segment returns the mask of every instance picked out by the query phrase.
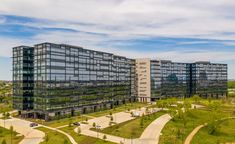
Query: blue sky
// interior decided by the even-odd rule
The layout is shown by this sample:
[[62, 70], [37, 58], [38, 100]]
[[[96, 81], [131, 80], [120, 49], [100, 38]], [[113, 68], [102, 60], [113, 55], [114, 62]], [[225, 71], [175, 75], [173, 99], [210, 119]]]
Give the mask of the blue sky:
[[3, 0], [0, 4], [0, 41], [1, 45], [0, 50], [0, 79], [7, 80], [11, 80], [11, 65], [12, 47], [20, 45], [27, 45], [31, 46], [37, 43], [48, 42], [63, 43], [77, 45], [90, 49], [100, 50], [126, 56], [132, 58], [144, 58], [148, 57], [154, 59], [168, 59], [181, 62], [192, 62], [200, 60], [223, 63], [227, 63], [229, 67], [229, 79], [235, 79], [235, 1], [227, 0], [199, 0], [195, 1], [191, 0], [179, 0], [175, 1], [169, 0], [93, 0], [42, 0], [38, 1], [30, 0]]

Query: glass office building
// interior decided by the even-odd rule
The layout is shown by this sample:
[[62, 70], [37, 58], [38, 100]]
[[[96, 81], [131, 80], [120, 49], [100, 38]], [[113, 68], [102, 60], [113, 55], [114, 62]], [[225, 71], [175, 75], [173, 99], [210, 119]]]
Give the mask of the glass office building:
[[18, 109], [25, 110], [29, 110], [33, 108], [33, 101], [34, 103], [33, 94], [33, 89], [34, 85], [33, 74], [34, 76], [33, 69], [33, 49], [32, 47], [20, 46], [18, 47], [13, 48], [13, 108]]
[[196, 94], [203, 97], [213, 97], [217, 98], [220, 97], [227, 96], [227, 64], [219, 64], [207, 62], [184, 63], [180, 63], [163, 60], [151, 60], [151, 99], [153, 100], [170, 97], [189, 97]]
[[203, 62], [196, 62], [189, 65], [190, 67], [190, 77], [191, 75], [190, 82], [190, 93], [191, 95], [196, 94], [197, 94], [203, 97], [216, 97], [216, 98], [220, 97], [227, 96], [227, 64], [219, 64], [215, 63], [205, 62], [201, 61]]
[[183, 63], [174, 62], [166, 60], [136, 59], [136, 60], [103, 52], [85, 49], [80, 47], [62, 44], [43, 43], [38, 44], [33, 47], [21, 46], [13, 48], [13, 107], [21, 112], [22, 116], [40, 118], [48, 120], [69, 115], [75, 115], [79, 113], [86, 113], [96, 111], [100, 109], [106, 109], [111, 108], [115, 105], [123, 104], [129, 101], [134, 101], [137, 99], [142, 102], [148, 102], [163, 98], [174, 97], [189, 97], [195, 94], [205, 97], [222, 97], [227, 95], [227, 64], [218, 64], [207, 62]]
[[[78, 112], [85, 113], [112, 107], [121, 103], [128, 101], [134, 100], [134, 86], [130, 85], [134, 82], [134, 65], [133, 60], [120, 56], [115, 55], [108, 53], [84, 49], [79, 47], [61, 44], [43, 43], [35, 45], [32, 49], [33, 55], [33, 61], [32, 77], [33, 87], [31, 95], [33, 102], [30, 108], [34, 112], [34, 116], [47, 119], [58, 116], [59, 117], [69, 115], [74, 115]], [[14, 61], [22, 56], [17, 53], [13, 53], [13, 61]], [[17, 77], [17, 71], [14, 69], [13, 77]], [[23, 98], [21, 94], [14, 93], [14, 95], [18, 95], [19, 98]], [[22, 107], [16, 105], [15, 108], [23, 110]], [[18, 66], [20, 63], [13, 63], [14, 67]], [[18, 99], [14, 100], [18, 102]], [[25, 105], [24, 101], [22, 104]]]
[[178, 63], [166, 60], [151, 60], [151, 98], [152, 100], [157, 99], [169, 97], [186, 97], [187, 95], [187, 81], [186, 74], [187, 72], [186, 63]]

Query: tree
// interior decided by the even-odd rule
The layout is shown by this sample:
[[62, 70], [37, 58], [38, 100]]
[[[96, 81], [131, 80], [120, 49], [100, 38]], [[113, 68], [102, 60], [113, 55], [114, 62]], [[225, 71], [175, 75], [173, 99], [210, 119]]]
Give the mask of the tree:
[[93, 127], [95, 128], [96, 127], [96, 123], [94, 121], [93, 123]]
[[103, 135], [103, 138], [106, 142], [107, 136], [106, 135]]
[[110, 120], [113, 121], [113, 116], [112, 117], [111, 115]]
[[194, 95], [194, 96], [190, 98], [196, 103], [200, 103], [201, 98], [200, 97], [199, 95]]
[[192, 104], [191, 103], [189, 100], [185, 100], [183, 106], [184, 104], [183, 108], [184, 107], [186, 113], [189, 109], [190, 109]]
[[11, 144], [12, 142], [14, 129], [13, 126], [10, 126], [11, 139]]
[[64, 144], [68, 144], [69, 143], [67, 139], [64, 139]]
[[158, 108], [162, 108], [163, 110], [164, 106], [163, 100], [158, 100], [156, 103], [156, 104]]
[[140, 123], [140, 127], [143, 128], [144, 124], [144, 118], [142, 116]]
[[70, 121], [68, 126], [71, 127], [72, 126], [72, 122]]
[[77, 132], [80, 137], [81, 132], [81, 128], [79, 127], [78, 126], [77, 131]]
[[77, 113], [77, 116], [81, 116], [81, 114], [79, 110]]
[[49, 140], [49, 135], [47, 133], [44, 138], [44, 140], [46, 143], [47, 144]]
[[109, 115], [112, 116], [112, 112], [110, 112]]
[[1, 144], [7, 144], [5, 139], [4, 138]]
[[220, 109], [222, 105], [221, 101], [214, 101], [212, 102], [208, 105], [211, 110], [214, 111], [220, 111]]

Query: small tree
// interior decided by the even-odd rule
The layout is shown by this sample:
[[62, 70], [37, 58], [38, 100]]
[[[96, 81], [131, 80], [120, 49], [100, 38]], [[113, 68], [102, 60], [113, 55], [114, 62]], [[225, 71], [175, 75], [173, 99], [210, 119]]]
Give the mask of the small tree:
[[67, 144], [69, 143], [67, 139], [64, 139], [64, 142], [62, 143]]
[[107, 137], [108, 136], [104, 135], [103, 136], [104, 141], [106, 141]]
[[86, 118], [85, 120], [87, 123], [88, 119], [88, 118]]
[[110, 120], [113, 121], [113, 116], [112, 117], [111, 115]]
[[79, 127], [78, 126], [77, 131], [77, 132], [80, 137], [81, 132], [81, 128]]
[[199, 95], [194, 95], [191, 99], [196, 103], [200, 103], [201, 98], [200, 97]]
[[142, 116], [140, 123], [140, 127], [143, 128], [144, 124], [144, 120]]
[[12, 142], [14, 129], [13, 126], [10, 126], [11, 138], [11, 144]]
[[6, 114], [6, 118], [9, 118], [10, 117], [10, 113], [7, 112]]
[[112, 112], [110, 112], [109, 115], [112, 116]]
[[72, 122], [70, 121], [68, 126], [71, 127], [72, 127]]
[[81, 116], [81, 114], [79, 110], [77, 113], [77, 116]]
[[49, 135], [47, 133], [44, 138], [44, 140], [46, 143], [47, 144], [49, 140]]
[[93, 127], [95, 128], [96, 127], [96, 123], [94, 121], [93, 123]]
[[4, 138], [1, 144], [7, 144], [5, 139]]

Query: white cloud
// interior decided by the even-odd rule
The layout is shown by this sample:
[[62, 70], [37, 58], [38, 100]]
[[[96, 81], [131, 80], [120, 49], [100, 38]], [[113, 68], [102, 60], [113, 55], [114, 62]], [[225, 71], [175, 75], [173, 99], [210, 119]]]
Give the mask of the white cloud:
[[[38, 1], [30, 0], [2, 0], [0, 7], [0, 14], [9, 14], [48, 19], [63, 22], [65, 23], [64, 27], [72, 27], [83, 31], [94, 32], [99, 32], [109, 34], [115, 36], [134, 36], [138, 35], [155, 36], [193, 37], [213, 38], [222, 39], [234, 39], [235, 36], [227, 36], [219, 33], [235, 31], [235, 19], [233, 15], [234, 11], [235, 2], [228, 0], [199, 0], [195, 1], [191, 0], [179, 0], [175, 1], [171, 0], [95, 0], [42, 0]], [[95, 24], [87, 26], [78, 24], [74, 24], [77, 22]]]
[[[230, 40], [235, 40], [235, 34], [225, 35], [224, 32], [235, 32], [235, 1], [229, 0], [171, 0], [37, 0], [1, 0], [0, 7], [0, 14], [16, 15], [42, 19], [47, 19], [51, 22], [40, 21], [35, 23], [29, 22], [25, 23], [26, 26], [56, 28], [70, 28], [81, 32], [56, 32], [40, 33], [28, 40], [0, 37], [1, 48], [0, 56], [11, 56], [11, 47], [24, 44], [31, 45], [46, 41], [60, 43], [65, 43], [83, 46], [86, 48], [105, 51], [134, 58], [142, 57], [146, 57], [166, 59], [170, 59], [176, 61], [195, 61], [199, 60], [222, 61], [235, 61], [235, 55], [234, 51], [230, 52], [224, 51], [196, 51], [192, 53], [185, 50], [180, 51], [150, 52], [141, 52], [133, 50], [120, 49], [107, 42], [106, 47], [100, 46], [100, 44], [113, 40], [144, 39], [150, 37], [172, 37], [195, 38], [207, 39]], [[198, 42], [180, 42], [177, 44], [187, 44], [204, 43], [203, 40]], [[234, 42], [225, 42], [224, 45], [234, 45]], [[0, 17], [0, 23], [5, 23], [4, 19]], [[104, 35], [89, 34], [88, 32], [93, 33], [99, 33]], [[235, 70], [233, 66], [230, 71]]]

